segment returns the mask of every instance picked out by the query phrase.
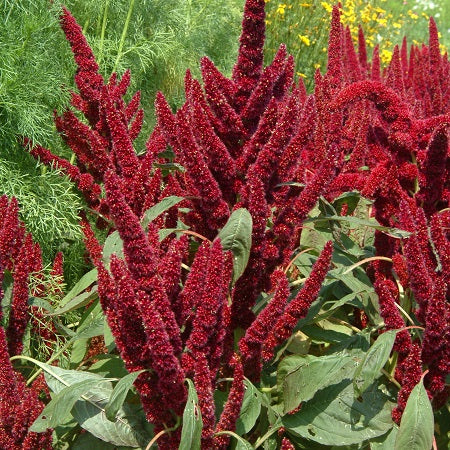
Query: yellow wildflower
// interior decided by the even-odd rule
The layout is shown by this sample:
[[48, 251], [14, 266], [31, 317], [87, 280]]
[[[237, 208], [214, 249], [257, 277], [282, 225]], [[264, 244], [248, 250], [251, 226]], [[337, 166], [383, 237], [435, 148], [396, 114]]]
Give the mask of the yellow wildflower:
[[333, 12], [332, 11], [332, 5], [327, 2], [321, 2], [322, 7], [329, 13]]
[[304, 78], [307, 78], [306, 74], [300, 72], [296, 72], [297, 76]]
[[299, 39], [306, 45], [309, 46], [310, 44], [310, 40], [307, 36], [299, 34], [298, 35]]
[[396, 22], [394, 22], [393, 25], [394, 28], [401, 28], [402, 26], [400, 23]]
[[386, 49], [383, 49], [380, 54], [380, 58], [383, 63], [386, 64], [391, 60], [392, 56], [392, 52]]
[[286, 4], [279, 4], [277, 9], [276, 12], [277, 13], [281, 15], [284, 15], [285, 14], [285, 10], [287, 6]]

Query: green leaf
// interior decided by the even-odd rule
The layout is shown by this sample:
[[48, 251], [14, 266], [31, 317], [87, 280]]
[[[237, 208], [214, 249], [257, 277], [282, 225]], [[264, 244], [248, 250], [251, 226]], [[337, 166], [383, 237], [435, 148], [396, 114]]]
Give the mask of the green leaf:
[[386, 434], [371, 440], [370, 441], [370, 450], [392, 450], [394, 447], [399, 428], [395, 424], [392, 429]]
[[383, 368], [387, 361], [391, 352], [396, 336], [398, 330], [390, 330], [380, 335], [375, 342], [370, 348], [366, 354], [362, 362], [358, 367], [355, 372], [353, 381], [355, 392], [358, 396], [362, 394], [380, 374], [380, 370]]
[[389, 402], [388, 398], [374, 382], [363, 394], [361, 402], [354, 398], [354, 392], [351, 379], [346, 379], [338, 383], [319, 390], [311, 400], [303, 404], [300, 411], [293, 415], [287, 415], [282, 418], [282, 424], [289, 432], [324, 445], [339, 446], [357, 444], [384, 434], [392, 428], [393, 424], [391, 417], [391, 412], [393, 404]]
[[85, 290], [87, 288], [93, 284], [97, 279], [97, 269], [93, 269], [85, 274], [75, 285], [71, 290], [59, 303], [59, 307], [62, 307]]
[[233, 254], [233, 284], [237, 281], [244, 271], [248, 262], [252, 241], [252, 218], [249, 212], [244, 208], [239, 208], [232, 213], [227, 222], [218, 235], [221, 241], [222, 246], [224, 250], [230, 250]]
[[347, 215], [352, 214], [360, 201], [361, 197], [360, 193], [356, 191], [351, 191], [345, 193], [334, 199], [332, 204], [336, 211], [341, 211], [342, 205], [347, 204], [348, 206]]
[[30, 428], [30, 431], [39, 433], [45, 431], [49, 428], [54, 428], [60, 424], [64, 423], [65, 419], [81, 396], [100, 383], [103, 382], [108, 382], [111, 380], [105, 379], [96, 379], [88, 378], [70, 385], [61, 390], [57, 395], [53, 397]]
[[34, 306], [40, 308], [41, 308], [46, 311], [53, 312], [53, 308], [48, 301], [45, 300], [40, 298], [34, 297], [29, 297], [28, 301], [28, 305], [30, 306]]
[[200, 450], [201, 446], [201, 434], [203, 423], [200, 408], [198, 404], [198, 397], [192, 380], [186, 379], [188, 386], [188, 397], [185, 409], [183, 413], [183, 423], [179, 450]]
[[360, 226], [364, 226], [372, 228], [381, 231], [390, 236], [396, 238], [405, 238], [409, 237], [411, 233], [404, 230], [399, 229], [391, 227], [386, 227], [381, 225], [374, 219], [362, 219], [357, 217], [349, 216], [345, 216], [329, 215], [327, 216], [320, 216], [305, 220], [304, 223], [314, 223], [330, 221], [347, 222], [351, 225]]
[[246, 434], [252, 429], [256, 422], [259, 417], [261, 409], [261, 395], [257, 388], [248, 380], [246, 378], [244, 381], [245, 388], [245, 392], [241, 408], [239, 417], [236, 424], [236, 433], [240, 435]]
[[88, 292], [86, 291], [74, 297], [65, 304], [64, 306], [57, 309], [53, 312], [45, 315], [50, 316], [54, 316], [61, 315], [79, 308], [86, 305], [94, 299], [98, 297], [98, 286], [96, 285]]
[[108, 265], [111, 257], [115, 253], [119, 258], [123, 257], [123, 243], [118, 232], [119, 231], [115, 231], [109, 235], [106, 239], [103, 248], [103, 260], [106, 265]]
[[72, 415], [81, 427], [100, 439], [117, 446], [124, 446], [136, 448], [147, 444], [151, 438], [143, 427], [143, 417], [138, 415], [132, 407], [126, 404], [118, 411], [116, 422], [111, 422], [106, 418], [105, 407], [112, 394], [112, 385], [104, 378], [93, 373], [63, 369], [43, 363], [32, 358], [22, 356], [22, 358], [33, 362], [44, 370], [47, 384], [52, 391], [58, 394], [67, 387], [75, 385], [80, 382], [87, 380], [95, 382], [94, 386], [82, 395], [80, 399], [76, 401], [71, 411]]
[[249, 442], [237, 434], [231, 431], [223, 431], [216, 433], [217, 436], [222, 435], [227, 435], [231, 436], [235, 438], [237, 442], [236, 443], [235, 450], [253, 450], [254, 448]]
[[413, 388], [409, 397], [401, 420], [400, 427], [395, 444], [395, 450], [429, 450], [432, 448], [434, 431], [434, 418], [431, 404], [423, 384], [423, 379]]
[[108, 420], [115, 421], [117, 415], [125, 400], [129, 390], [138, 376], [146, 370], [141, 370], [136, 372], [130, 373], [124, 377], [119, 380], [114, 389], [108, 403], [105, 408], [106, 418], [107, 416]]
[[318, 390], [339, 382], [348, 377], [356, 367], [356, 363], [353, 358], [340, 355], [334, 355], [318, 357], [310, 355], [304, 356], [292, 355], [282, 360], [279, 366], [277, 374], [277, 381], [278, 389], [281, 391], [283, 403], [283, 415], [297, 408], [300, 403], [312, 399]]
[[144, 217], [141, 221], [141, 224], [144, 229], [155, 219], [161, 214], [174, 206], [184, 200], [184, 197], [174, 196], [169, 196], [164, 198], [158, 203], [150, 208], [144, 213]]

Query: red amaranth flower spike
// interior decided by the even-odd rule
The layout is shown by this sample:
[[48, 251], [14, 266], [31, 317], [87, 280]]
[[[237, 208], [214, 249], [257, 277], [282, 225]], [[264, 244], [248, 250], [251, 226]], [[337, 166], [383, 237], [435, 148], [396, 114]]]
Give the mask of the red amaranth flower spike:
[[[405, 327], [406, 325], [396, 305], [396, 300], [393, 292], [397, 292], [397, 288], [392, 281], [383, 277], [383, 275], [377, 272], [375, 276], [374, 288], [378, 296], [378, 300], [380, 308], [380, 314], [384, 321], [386, 330], [400, 329]], [[407, 330], [400, 331], [402, 332], [397, 333], [393, 349], [401, 354], [405, 354], [409, 353], [412, 344], [410, 335]]]
[[34, 255], [32, 237], [29, 233], [25, 239], [24, 243], [14, 264], [13, 279], [13, 289], [11, 307], [8, 327], [6, 331], [6, 335], [8, 339], [8, 351], [11, 357], [20, 354], [23, 348], [22, 341], [29, 318], [28, 303], [29, 293], [28, 284], [32, 263], [32, 259]]
[[343, 72], [342, 63], [343, 58], [342, 49], [342, 26], [340, 22], [340, 13], [339, 6], [335, 5], [333, 7], [329, 38], [327, 72], [326, 76], [330, 82], [330, 86], [333, 88], [337, 88], [341, 86], [342, 80], [342, 70]]
[[145, 285], [155, 273], [157, 266], [154, 249], [150, 245], [138, 219], [127, 203], [121, 190], [121, 182], [117, 175], [112, 171], [108, 171], [105, 175], [105, 185], [107, 202], [110, 208], [111, 215], [124, 245], [124, 252], [128, 267], [134, 278], [139, 282]]
[[181, 159], [188, 172], [193, 184], [200, 194], [200, 199], [198, 206], [208, 218], [208, 225], [212, 230], [216, 230], [224, 225], [229, 215], [229, 209], [222, 196], [222, 194], [217, 182], [213, 177], [210, 170], [204, 160], [201, 150], [195, 140], [192, 132], [187, 114], [180, 110], [177, 115], [176, 119], [177, 131], [179, 146], [182, 150]]
[[202, 448], [214, 448], [213, 441], [215, 418], [215, 408], [214, 404], [212, 379], [206, 355], [202, 353], [198, 353], [195, 363], [195, 368], [194, 383], [198, 397], [203, 424], [201, 439], [202, 444]]
[[287, 54], [286, 47], [283, 43], [276, 54], [272, 63], [264, 69], [258, 82], [251, 94], [246, 104], [241, 113], [242, 121], [247, 130], [252, 134], [257, 127], [258, 122], [271, 98], [272, 98], [275, 84], [285, 72]]
[[[219, 421], [216, 426], [215, 433], [222, 431], [230, 431], [234, 432], [236, 428], [236, 423], [239, 417], [245, 390], [244, 381], [244, 373], [241, 361], [236, 353], [232, 359], [231, 365], [234, 366], [233, 382], [228, 397], [221, 415]], [[217, 449], [218, 450], [226, 450], [230, 439], [230, 437], [226, 435], [223, 435], [214, 437], [214, 443]]]
[[398, 378], [398, 374], [401, 374], [400, 383], [402, 386], [398, 394], [397, 401], [398, 403], [396, 408], [392, 412], [392, 417], [395, 423], [399, 424], [409, 396], [412, 390], [420, 381], [422, 374], [421, 368], [422, 364], [420, 356], [420, 347], [418, 343], [413, 343], [407, 356], [403, 358], [398, 362], [396, 372], [396, 378]]
[[235, 98], [236, 108], [239, 112], [250, 96], [262, 72], [263, 60], [263, 49], [265, 37], [265, 4], [264, 0], [246, 0], [244, 7], [244, 12], [242, 24], [242, 30], [240, 38], [240, 44], [237, 62], [233, 69], [232, 79], [237, 87]]
[[283, 313], [278, 319], [274, 327], [264, 343], [263, 347], [262, 358], [266, 361], [272, 357], [274, 348], [290, 336], [299, 320], [305, 317], [312, 303], [317, 297], [330, 265], [333, 249], [332, 241], [328, 241], [325, 246], [314, 265], [310, 274], [303, 286], [295, 298], [288, 304]]
[[209, 252], [208, 259], [207, 274], [202, 295], [198, 300], [194, 318], [192, 324], [192, 330], [186, 345], [193, 358], [197, 359], [197, 354], [201, 353], [205, 355], [208, 360], [210, 369], [214, 373], [217, 368], [212, 366], [211, 355], [215, 352], [214, 344], [217, 344], [216, 337], [223, 326], [222, 317], [223, 313], [223, 309], [227, 301], [223, 286], [228, 285], [231, 280], [222, 280], [225, 269], [225, 260], [221, 244], [219, 238], [213, 242]]
[[263, 344], [272, 330], [273, 326], [278, 320], [283, 313], [290, 293], [288, 280], [283, 271], [276, 271], [272, 276], [272, 281], [274, 292], [274, 296], [247, 330], [244, 336], [239, 342], [239, 349], [242, 356], [246, 375], [257, 382], [261, 371], [261, 352]]
[[95, 100], [99, 100], [101, 86], [104, 82], [102, 77], [98, 72], [99, 68], [93, 53], [82, 32], [83, 31], [67, 8], [63, 8], [63, 13], [60, 18], [61, 26], [72, 49], [73, 55], [78, 68], [75, 78], [76, 83], [81, 95], [81, 98], [86, 101], [89, 109], [87, 116], [90, 121], [91, 125], [95, 124], [98, 113], [95, 109]]

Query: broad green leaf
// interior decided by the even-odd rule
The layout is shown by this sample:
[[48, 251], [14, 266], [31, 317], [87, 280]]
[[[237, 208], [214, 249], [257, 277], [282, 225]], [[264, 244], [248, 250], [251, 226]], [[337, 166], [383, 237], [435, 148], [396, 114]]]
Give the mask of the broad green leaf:
[[121, 446], [119, 447], [101, 440], [89, 433], [83, 433], [78, 435], [76, 439], [70, 446], [70, 450], [126, 450], [134, 448], [132, 447], [125, 447]]
[[425, 388], [423, 384], [423, 379], [418, 383], [412, 390], [403, 413], [398, 434], [395, 443], [395, 450], [431, 450], [433, 441], [434, 429], [434, 420], [432, 407]]
[[98, 297], [98, 286], [96, 285], [88, 292], [86, 291], [74, 297], [65, 304], [64, 306], [57, 309], [53, 312], [46, 315], [48, 316], [54, 316], [61, 315], [79, 308], [86, 305], [94, 299]]
[[183, 414], [183, 423], [179, 450], [200, 450], [201, 446], [201, 434], [203, 423], [200, 408], [198, 402], [198, 397], [192, 380], [186, 379], [188, 386], [188, 399]]
[[287, 415], [282, 418], [282, 424], [289, 432], [324, 445], [340, 446], [357, 444], [384, 434], [392, 428], [393, 424], [391, 417], [391, 412], [393, 404], [389, 402], [388, 398], [374, 382], [363, 394], [361, 402], [354, 398], [354, 392], [351, 379], [346, 379], [338, 383], [331, 385], [317, 392], [315, 396], [307, 402], [303, 403], [300, 411], [293, 415]]
[[35, 297], [29, 297], [28, 301], [28, 305], [30, 306], [34, 306], [42, 309], [51, 313], [55, 310], [54, 309], [50, 304], [49, 302], [43, 299]]
[[119, 258], [123, 257], [123, 243], [118, 232], [119, 231], [115, 231], [109, 235], [106, 239], [103, 248], [103, 262], [108, 266], [110, 259], [113, 254], [116, 254]]
[[239, 208], [232, 213], [227, 222], [218, 235], [221, 241], [222, 246], [224, 250], [230, 250], [233, 254], [233, 284], [237, 281], [244, 271], [248, 262], [252, 241], [252, 218], [249, 212], [244, 208]]
[[356, 191], [351, 191], [345, 193], [334, 199], [332, 204], [336, 211], [341, 211], [342, 206], [347, 203], [348, 209], [347, 214], [352, 214], [360, 201], [361, 197], [360, 193]]
[[364, 226], [372, 228], [380, 231], [385, 233], [392, 237], [397, 238], [405, 238], [409, 237], [411, 233], [397, 228], [387, 227], [380, 225], [374, 218], [368, 219], [362, 219], [357, 217], [349, 216], [345, 216], [329, 215], [327, 216], [320, 216], [305, 220], [304, 223], [315, 223], [328, 221], [347, 222], [351, 225], [358, 226]]
[[397, 425], [394, 425], [390, 431], [384, 435], [376, 438], [370, 441], [370, 450], [392, 450], [395, 446], [395, 442], [399, 429]]
[[147, 444], [151, 438], [143, 427], [143, 415], [138, 415], [136, 410], [126, 404], [118, 411], [116, 422], [111, 422], [106, 418], [105, 407], [112, 394], [112, 384], [99, 375], [89, 372], [62, 369], [58, 367], [52, 366], [30, 358], [23, 358], [33, 362], [44, 370], [47, 384], [54, 393], [58, 394], [66, 388], [86, 380], [96, 382], [94, 386], [82, 395], [72, 408], [71, 413], [80, 426], [98, 438], [117, 446], [124, 446], [136, 448]]
[[254, 448], [249, 442], [237, 434], [231, 431], [221, 431], [216, 434], [217, 436], [222, 435], [228, 435], [236, 439], [236, 443], [235, 450], [253, 450]]
[[86, 354], [88, 346], [89, 340], [88, 338], [79, 339], [75, 338], [75, 342], [73, 344], [72, 349], [70, 353], [70, 368], [76, 369], [79, 365], [83, 360]]
[[128, 392], [132, 386], [134, 382], [139, 375], [146, 370], [141, 370], [136, 372], [130, 373], [118, 381], [106, 406], [105, 409], [106, 416], [109, 420], [114, 421], [127, 396]]
[[244, 381], [245, 388], [245, 392], [241, 408], [239, 417], [236, 424], [236, 433], [240, 435], [246, 434], [252, 429], [256, 422], [259, 417], [261, 409], [261, 395], [257, 388], [248, 380], [246, 378]]
[[302, 402], [307, 401], [314, 397], [317, 391], [331, 385], [341, 382], [344, 378], [348, 378], [352, 374], [356, 367], [356, 363], [353, 358], [340, 355], [335, 355], [316, 357], [311, 355], [303, 356], [292, 355], [284, 359], [279, 365], [277, 375], [277, 386], [282, 395], [283, 407], [283, 415], [293, 410]]
[[54, 428], [64, 422], [65, 419], [81, 396], [93, 388], [104, 382], [108, 382], [111, 380], [105, 379], [100, 380], [96, 379], [88, 378], [84, 380], [70, 385], [64, 388], [56, 395], [50, 401], [33, 424], [29, 430], [40, 433], [50, 428]]
[[141, 222], [142, 227], [145, 228], [155, 219], [161, 214], [182, 201], [185, 198], [177, 196], [169, 196], [164, 198], [158, 203], [147, 210], [144, 214], [144, 216]]
[[84, 325], [81, 330], [77, 330], [77, 335], [76, 333], [75, 339], [79, 339], [90, 338], [97, 336], [102, 335], [104, 330], [105, 317], [101, 313], [87, 323], [85, 327]]
[[63, 306], [75, 297], [81, 293], [87, 288], [97, 281], [97, 269], [93, 269], [85, 274], [75, 285], [69, 292], [59, 303], [59, 307]]
[[372, 383], [380, 374], [380, 370], [383, 368], [387, 361], [391, 352], [396, 336], [397, 330], [390, 330], [380, 335], [368, 351], [365, 356], [362, 362], [358, 367], [355, 372], [353, 381], [355, 392], [357, 396], [361, 395]]

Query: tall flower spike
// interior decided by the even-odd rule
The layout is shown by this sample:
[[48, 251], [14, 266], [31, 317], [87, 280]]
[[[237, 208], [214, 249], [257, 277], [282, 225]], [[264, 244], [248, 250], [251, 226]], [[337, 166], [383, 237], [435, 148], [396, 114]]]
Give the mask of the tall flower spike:
[[252, 324], [246, 331], [245, 335], [239, 342], [239, 349], [243, 359], [246, 375], [255, 381], [259, 380], [261, 369], [261, 352], [263, 344], [270, 333], [274, 324], [279, 319], [283, 312], [290, 293], [288, 280], [283, 271], [276, 271], [272, 276], [272, 283], [274, 286], [274, 296]]
[[[226, 402], [215, 431], [217, 433], [221, 431], [235, 431], [236, 427], [236, 423], [239, 417], [245, 390], [244, 381], [244, 374], [242, 364], [237, 354], [235, 354], [232, 359], [232, 366], [234, 366], [233, 382]], [[217, 450], [226, 450], [230, 439], [230, 437], [226, 435], [215, 436], [214, 442]]]
[[134, 278], [144, 286], [151, 278], [155, 274], [156, 268], [156, 261], [153, 248], [149, 244], [138, 218], [133, 212], [126, 202], [123, 194], [121, 190], [121, 182], [114, 172], [108, 171], [104, 178], [107, 202], [110, 208], [111, 214], [124, 245], [124, 252], [128, 267]]
[[213, 242], [209, 253], [207, 273], [203, 294], [198, 303], [193, 321], [192, 331], [186, 344], [186, 346], [192, 354], [195, 360], [198, 353], [202, 353], [207, 357], [210, 369], [214, 369], [211, 365], [211, 355], [215, 349], [211, 347], [215, 342], [215, 337], [223, 325], [221, 321], [223, 308], [226, 302], [225, 293], [223, 289], [223, 284], [228, 284], [231, 280], [222, 280], [224, 273], [225, 265], [224, 256], [219, 238]]
[[271, 65], [265, 68], [257, 84], [253, 90], [246, 104], [241, 113], [242, 121], [249, 133], [253, 133], [257, 127], [258, 122], [271, 98], [273, 94], [273, 89], [277, 80], [283, 75], [286, 64], [286, 58], [287, 54], [286, 47], [283, 43], [277, 52]]
[[283, 313], [278, 319], [274, 327], [264, 343], [262, 356], [264, 360], [268, 360], [272, 357], [274, 348], [290, 336], [299, 320], [305, 317], [313, 301], [317, 298], [322, 284], [329, 269], [332, 255], [333, 247], [332, 241], [328, 241], [325, 246], [314, 265], [310, 274], [303, 286], [295, 298], [288, 304]]
[[71, 46], [78, 69], [75, 79], [78, 88], [81, 95], [81, 99], [85, 101], [86, 111], [86, 115], [91, 125], [95, 125], [98, 120], [98, 101], [100, 97], [100, 91], [104, 81], [102, 77], [98, 72], [99, 68], [92, 51], [83, 34], [81, 28], [67, 8], [63, 8], [63, 13], [61, 16], [61, 26]]
[[11, 308], [8, 327], [6, 333], [8, 340], [8, 349], [10, 356], [18, 355], [22, 352], [23, 346], [22, 341], [29, 318], [28, 303], [29, 294], [28, 283], [33, 261], [34, 251], [32, 237], [28, 234], [16, 260], [14, 265], [13, 278], [14, 281], [13, 288]]
[[208, 225], [212, 230], [216, 230], [224, 225], [229, 215], [229, 210], [227, 205], [222, 196], [222, 194], [217, 182], [213, 177], [208, 167], [203, 158], [201, 150], [194, 139], [187, 114], [180, 110], [177, 115], [176, 121], [179, 146], [182, 148], [182, 160], [191, 179], [198, 190], [200, 197], [200, 201], [199, 206], [208, 217], [209, 215]]
[[328, 52], [327, 77], [330, 81], [330, 86], [333, 88], [337, 88], [341, 86], [342, 80], [342, 26], [340, 22], [340, 13], [338, 5], [333, 5], [332, 18], [330, 30], [328, 48]]
[[210, 449], [214, 448], [213, 441], [215, 418], [215, 409], [214, 405], [212, 379], [207, 359], [205, 354], [199, 353], [195, 362], [195, 367], [194, 384], [197, 392], [203, 424], [201, 441], [202, 443], [201, 448]]
[[244, 13], [242, 25], [242, 30], [240, 38], [240, 44], [237, 62], [233, 69], [232, 79], [235, 83], [237, 87], [235, 99], [236, 107], [239, 112], [249, 97], [261, 74], [263, 63], [263, 49], [265, 37], [265, 4], [264, 0], [246, 0], [244, 7]]
[[[392, 281], [383, 277], [383, 275], [377, 272], [375, 276], [374, 288], [378, 296], [381, 317], [383, 318], [386, 330], [391, 330], [404, 328], [406, 325], [396, 305], [396, 300], [394, 297], [393, 292], [397, 289]], [[403, 330], [396, 335], [394, 350], [402, 354], [407, 354], [412, 346], [411, 338], [407, 330]]]

